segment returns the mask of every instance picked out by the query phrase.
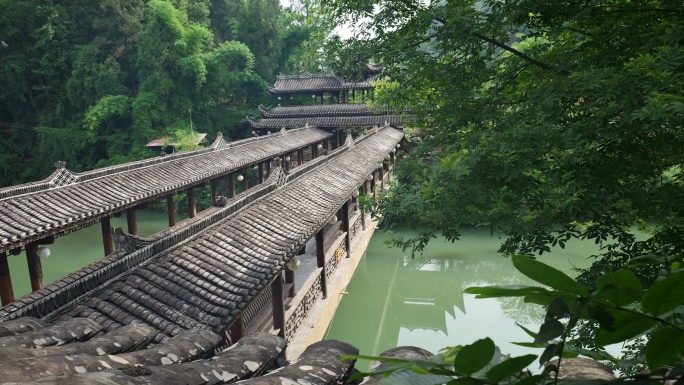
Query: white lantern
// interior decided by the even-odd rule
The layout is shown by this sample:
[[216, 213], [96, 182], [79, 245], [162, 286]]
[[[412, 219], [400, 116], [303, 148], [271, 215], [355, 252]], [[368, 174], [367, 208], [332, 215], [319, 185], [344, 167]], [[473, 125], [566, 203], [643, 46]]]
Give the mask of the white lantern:
[[356, 198], [360, 195], [359, 194], [358, 190], [355, 190], [352, 195], [355, 199]]
[[292, 271], [297, 271], [299, 268], [300, 267], [300, 263], [299, 259], [295, 258], [291, 258], [287, 263], [287, 268]]
[[38, 247], [36, 253], [39, 258], [46, 258], [50, 256], [51, 252], [51, 251], [48, 247], [44, 247], [40, 246], [42, 247]]
[[372, 174], [368, 176], [367, 179], [368, 181], [372, 181], [374, 178]]
[[290, 160], [290, 156], [286, 156], [285, 158], [286, 159], [284, 160], [289, 162]]
[[238, 175], [237, 179], [239, 180], [237, 181], [242, 181], [244, 180], [244, 176], [242, 175]]
[[335, 224], [337, 221], [337, 217], [338, 216], [334, 215], [330, 218], [329, 223], [330, 224]]

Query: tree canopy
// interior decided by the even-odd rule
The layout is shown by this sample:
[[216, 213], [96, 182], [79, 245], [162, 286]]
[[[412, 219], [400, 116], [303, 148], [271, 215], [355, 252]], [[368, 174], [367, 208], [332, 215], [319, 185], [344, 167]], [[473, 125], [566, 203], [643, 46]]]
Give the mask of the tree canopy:
[[646, 220], [657, 225], [655, 235], [663, 252], [681, 251], [682, 216], [683, 104], [684, 45], [683, 7], [676, 1], [599, 1], [541, 2], [536, 0], [419, 2], [405, 1], [336, 1], [337, 13], [363, 25], [360, 32], [339, 51], [340, 60], [351, 61], [375, 56], [383, 61], [389, 82], [379, 85], [378, 102], [413, 108], [421, 118], [419, 144], [400, 167], [397, 187], [383, 198], [381, 212], [390, 219], [417, 218], [455, 240], [463, 224], [485, 225], [510, 236], [502, 249], [507, 252], [541, 253], [576, 236], [604, 241], [614, 235], [626, 246], [634, 243], [627, 229]]
[[[354, 38], [337, 46], [339, 63], [382, 61], [386, 80], [377, 84], [376, 103], [413, 109], [418, 117], [412, 137], [414, 148], [397, 168], [396, 185], [380, 197], [378, 209], [387, 222], [428, 225], [417, 239], [395, 238], [396, 245], [419, 250], [438, 232], [455, 241], [465, 225], [487, 226], [505, 238], [500, 251], [509, 254], [541, 255], [576, 238], [593, 240], [605, 247], [594, 266], [579, 277], [581, 281], [593, 287], [597, 276], [625, 267], [627, 261], [639, 257], [651, 258], [659, 263], [631, 267], [646, 288], [664, 271], [675, 270], [684, 255], [684, 168], [684, 7], [677, 1], [582, 0], [565, 2], [529, 0], [493, 1], [334, 0], [333, 10], [358, 28]], [[649, 234], [646, 240], [637, 241], [633, 230], [636, 225]]]
[[[240, 138], [245, 132], [245, 114], [255, 113], [258, 104], [271, 101], [266, 86], [281, 71], [292, 71], [303, 44], [317, 36], [311, 28], [289, 24], [292, 19], [304, 20], [303, 8], [294, 5], [285, 10], [277, 0], [105, 0], [93, 1], [71, 0], [56, 2], [0, 0], [0, 132], [4, 135], [0, 145], [0, 186], [36, 180], [49, 175], [54, 161], [65, 160], [70, 169], [78, 171], [156, 155], [145, 150], [145, 144], [154, 138], [169, 134], [179, 139], [192, 134], [191, 129], [212, 134], [222, 130], [229, 137]], [[330, 32], [331, 28], [321, 28], [316, 33]], [[307, 4], [318, 4], [312, 0], [306, 0]]]

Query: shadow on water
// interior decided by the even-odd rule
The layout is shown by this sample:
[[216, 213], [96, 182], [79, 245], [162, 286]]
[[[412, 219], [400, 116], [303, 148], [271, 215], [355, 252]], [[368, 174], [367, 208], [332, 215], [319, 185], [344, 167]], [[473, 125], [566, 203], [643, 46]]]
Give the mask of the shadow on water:
[[[521, 354], [529, 351], [510, 342], [531, 342], [529, 337], [515, 323], [537, 329], [545, 312], [540, 306], [524, 304], [520, 298], [476, 299], [471, 295], [463, 294], [463, 290], [471, 286], [498, 285], [525, 285], [534, 283], [514, 269], [510, 259], [496, 252], [503, 240], [491, 236], [487, 229], [467, 229], [459, 242], [451, 243], [439, 238], [432, 241], [423, 254], [413, 259], [397, 248], [389, 248], [382, 242], [388, 238], [384, 232], [376, 232], [370, 243], [365, 257], [347, 289], [348, 294], [342, 300], [325, 338], [342, 340], [357, 346], [363, 354], [376, 355], [395, 346], [415, 345], [435, 353], [445, 346], [463, 345], [488, 336], [507, 354]], [[538, 258], [574, 277], [573, 267], [588, 267], [592, 261], [586, 257], [599, 250], [594, 243], [577, 241]], [[359, 362], [360, 369], [367, 369], [368, 362]], [[411, 232], [403, 232], [407, 236], [411, 236]]]

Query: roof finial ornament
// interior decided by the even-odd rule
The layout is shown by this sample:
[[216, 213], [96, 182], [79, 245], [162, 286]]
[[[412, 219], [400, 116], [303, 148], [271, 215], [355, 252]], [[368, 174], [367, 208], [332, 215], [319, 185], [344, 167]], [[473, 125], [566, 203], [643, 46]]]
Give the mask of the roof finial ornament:
[[55, 164], [56, 169], [61, 170], [66, 168], [66, 162], [64, 161], [57, 161]]
[[283, 127], [285, 126], [281, 127], [280, 134], [283, 135], [287, 133], [287, 131], [285, 127]]

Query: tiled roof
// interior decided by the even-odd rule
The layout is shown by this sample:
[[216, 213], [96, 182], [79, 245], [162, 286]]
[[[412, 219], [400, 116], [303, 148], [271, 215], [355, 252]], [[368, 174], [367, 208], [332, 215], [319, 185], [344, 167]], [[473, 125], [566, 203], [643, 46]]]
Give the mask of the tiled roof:
[[255, 128], [276, 130], [283, 128], [290, 128], [312, 126], [322, 128], [358, 127], [379, 126], [387, 124], [397, 126], [402, 126], [405, 118], [399, 115], [367, 115], [365, 116], [320, 116], [289, 118], [271, 118], [263, 119], [256, 121], [249, 119], [251, 127]]
[[[355, 116], [396, 114], [396, 110], [392, 109], [373, 107], [363, 104], [327, 104], [322, 105], [298, 106], [280, 106], [269, 109], [265, 109], [260, 106], [259, 109], [263, 117], [268, 118], [290, 118], [305, 117], [324, 116], [328, 117], [337, 116]], [[410, 110], [405, 110], [404, 113], [410, 113]]]
[[319, 129], [304, 129], [227, 143], [220, 136], [210, 148], [160, 157], [82, 173], [72, 173], [61, 166], [44, 181], [0, 189], [0, 252], [19, 247], [34, 241], [99, 221], [103, 217], [116, 213], [145, 201], [152, 200], [251, 165], [327, 139], [331, 134]]
[[334, 74], [314, 74], [304, 73], [297, 75], [278, 75], [275, 84], [272, 86], [269, 85], [269, 91], [273, 93], [289, 93], [310, 92], [331, 91], [354, 90], [372, 89], [373, 87], [369, 81], [355, 82], [346, 82], [338, 76]]
[[[135, 321], [152, 326], [166, 336], [174, 336], [188, 329], [212, 330], [221, 334], [270, 283], [279, 276], [283, 267], [351, 196], [358, 187], [403, 137], [402, 131], [387, 127], [374, 134], [362, 137], [351, 147], [343, 146], [329, 155], [320, 157], [286, 174], [277, 168], [266, 183], [282, 185], [189, 241], [161, 252], [140, 265], [128, 268], [122, 275], [110, 278], [103, 269], [98, 269], [107, 285], [93, 284], [87, 296], [65, 302], [57, 312], [48, 309], [47, 302], [60, 297], [56, 289], [65, 286], [59, 281], [31, 294], [31, 301], [20, 300], [0, 310], [0, 319], [6, 319], [25, 314], [22, 309], [30, 307], [36, 316], [43, 316], [49, 312], [54, 320], [82, 317], [94, 320], [106, 330], [110, 331]], [[282, 186], [285, 174], [290, 181]], [[43, 301], [34, 300], [42, 295]]]

